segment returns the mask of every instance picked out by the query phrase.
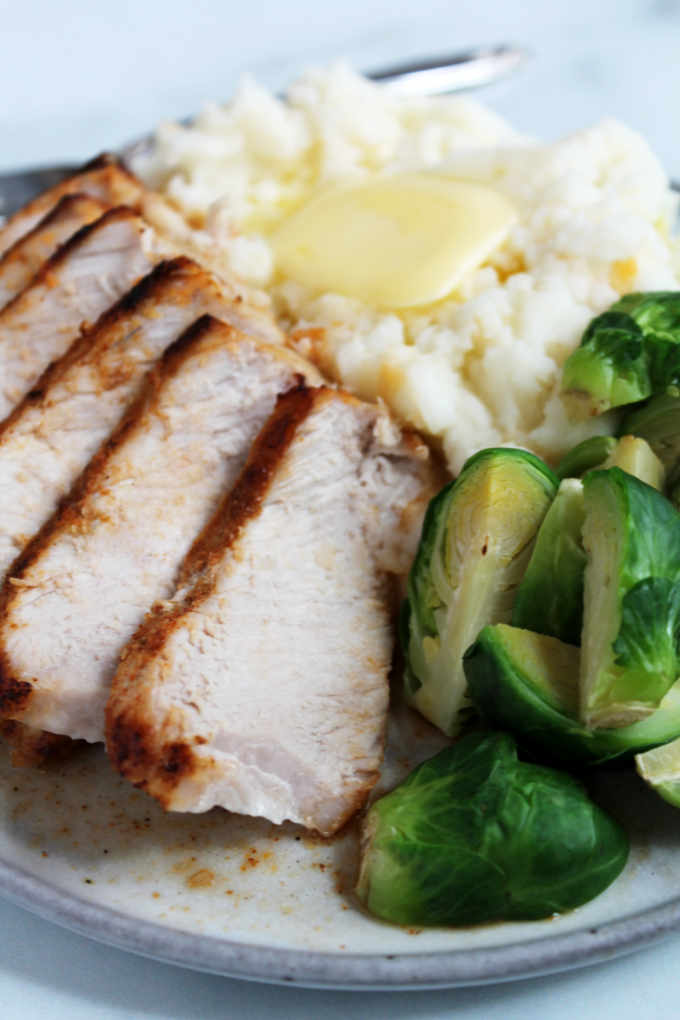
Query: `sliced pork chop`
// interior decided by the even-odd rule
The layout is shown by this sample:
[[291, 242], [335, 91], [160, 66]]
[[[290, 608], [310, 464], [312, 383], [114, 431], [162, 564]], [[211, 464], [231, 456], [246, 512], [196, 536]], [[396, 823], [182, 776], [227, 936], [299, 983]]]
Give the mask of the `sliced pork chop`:
[[0, 255], [12, 246], [16, 241], [34, 228], [63, 196], [80, 192], [100, 200], [109, 206], [126, 205], [137, 208], [145, 192], [144, 186], [112, 156], [103, 154], [84, 166], [81, 170], [39, 195], [7, 220], [0, 228]]
[[0, 311], [0, 421], [4, 418], [36, 382], [49, 363], [66, 351], [81, 329], [92, 323], [159, 260], [153, 251], [152, 230], [128, 207], [119, 207], [109, 211], [92, 224], [81, 229], [49, 259], [27, 287]]
[[65, 196], [33, 229], [14, 243], [0, 259], [0, 309], [28, 284], [44, 262], [66, 241], [81, 228], [101, 217], [108, 207], [103, 201], [79, 193]]
[[92, 741], [103, 740], [105, 701], [119, 654], [154, 601], [172, 594], [177, 569], [194, 539], [242, 468], [251, 442], [274, 405], [277, 394], [297, 382], [307, 369], [304, 361], [284, 348], [265, 345], [206, 315], [177, 341], [150, 375], [144, 392], [87, 468], [71, 498], [16, 561], [0, 595], [0, 710], [3, 715], [46, 730]]
[[169, 262], [162, 262], [78, 339], [60, 360], [54, 362], [0, 427], [0, 490], [4, 495], [0, 507], [0, 578], [4, 576], [16, 556], [51, 515], [138, 392], [146, 371], [193, 322], [206, 312], [242, 321], [240, 307], [227, 298], [216, 279], [191, 260], [181, 257]]
[[380, 504], [403, 503], [404, 488], [395, 495], [388, 483], [402, 469], [412, 479], [411, 453], [402, 447], [383, 410], [333, 390], [300, 388], [283, 396], [256, 442], [239, 481], [193, 547], [182, 568], [177, 594], [150, 614], [121, 657], [107, 709], [108, 755], [123, 774], [174, 811], [205, 811], [216, 805], [279, 822], [290, 819], [329, 836], [360, 807], [378, 776], [383, 747], [393, 635], [385, 575], [375, 558], [373, 520], [384, 515]]

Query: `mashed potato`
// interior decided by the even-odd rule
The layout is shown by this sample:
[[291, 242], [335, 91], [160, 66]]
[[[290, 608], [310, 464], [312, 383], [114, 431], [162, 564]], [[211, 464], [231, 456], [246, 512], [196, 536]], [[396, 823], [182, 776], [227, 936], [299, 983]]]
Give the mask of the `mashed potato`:
[[[642, 138], [618, 122], [606, 121], [551, 144], [538, 144], [519, 135], [499, 117], [475, 102], [455, 97], [404, 100], [341, 65], [304, 74], [282, 102], [249, 79], [244, 81], [229, 107], [208, 106], [191, 128], [167, 124], [158, 131], [155, 148], [134, 167], [147, 182], [163, 191], [191, 218], [200, 220], [222, 248], [228, 267], [250, 284], [268, 289], [280, 320], [297, 349], [314, 359], [327, 374], [367, 399], [382, 399], [402, 418], [440, 443], [454, 474], [469, 454], [487, 445], [508, 444], [527, 446], [553, 462], [575, 442], [609, 426], [606, 418], [577, 425], [569, 421], [559, 393], [560, 366], [577, 343], [588, 321], [628, 291], [677, 288], [680, 264], [670, 230], [677, 208], [664, 172]], [[268, 237], [273, 229], [320, 186], [424, 167], [491, 186], [509, 197], [520, 215], [507, 240], [485, 264], [470, 273], [449, 297], [428, 308], [388, 314], [337, 293], [314, 293], [278, 275]]]

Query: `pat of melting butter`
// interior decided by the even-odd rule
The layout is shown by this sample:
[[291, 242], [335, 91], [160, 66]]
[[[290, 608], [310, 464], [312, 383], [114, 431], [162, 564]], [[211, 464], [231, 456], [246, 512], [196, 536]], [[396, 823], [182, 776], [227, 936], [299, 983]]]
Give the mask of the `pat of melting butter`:
[[392, 175], [356, 185], [334, 188], [318, 194], [284, 222], [272, 237], [277, 269], [283, 275], [319, 292], [331, 291], [359, 299], [375, 307], [397, 309], [427, 305], [447, 296], [467, 273], [481, 265], [504, 240], [518, 215], [510, 202], [502, 194], [479, 184], [422, 173]]

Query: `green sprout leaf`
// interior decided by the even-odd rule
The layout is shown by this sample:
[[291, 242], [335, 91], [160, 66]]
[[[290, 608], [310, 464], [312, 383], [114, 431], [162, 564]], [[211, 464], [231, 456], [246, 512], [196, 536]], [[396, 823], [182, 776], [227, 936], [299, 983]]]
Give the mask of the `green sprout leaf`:
[[430, 504], [424, 522], [420, 544], [407, 584], [407, 607], [402, 610], [400, 635], [406, 663], [405, 692], [408, 702], [443, 731], [453, 735], [460, 729], [461, 713], [468, 705], [462, 655], [485, 623], [510, 619], [515, 593], [529, 559], [533, 539], [557, 489], [557, 479], [540, 459], [520, 449], [486, 449], [468, 460], [456, 482], [450, 483]]
[[539, 919], [571, 909], [601, 893], [620, 874], [628, 855], [628, 841], [620, 827], [589, 799], [582, 785], [572, 777], [549, 768], [519, 761], [513, 739], [508, 734], [475, 732], [417, 768], [403, 784], [371, 806], [364, 824], [357, 895], [371, 913], [400, 925], [472, 925], [490, 921]]

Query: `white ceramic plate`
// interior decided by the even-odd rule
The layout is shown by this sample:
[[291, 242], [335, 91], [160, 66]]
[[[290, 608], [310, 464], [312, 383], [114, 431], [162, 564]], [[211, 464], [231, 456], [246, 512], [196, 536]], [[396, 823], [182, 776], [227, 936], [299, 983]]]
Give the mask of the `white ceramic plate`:
[[[680, 926], [680, 813], [656, 798], [629, 770], [597, 776], [597, 797], [627, 827], [633, 852], [624, 874], [599, 898], [569, 915], [540, 923], [492, 925], [468, 930], [408, 930], [385, 925], [363, 914], [352, 896], [358, 849], [356, 826], [333, 840], [315, 839], [293, 825], [280, 827], [216, 810], [204, 816], [165, 815], [154, 802], [113, 774], [102, 749], [92, 748], [55, 771], [13, 770], [0, 749], [0, 894], [54, 922], [117, 947], [187, 967], [256, 980], [342, 988], [381, 988], [454, 986], [512, 979], [592, 963], [646, 944]], [[439, 734], [406, 711], [392, 716], [388, 757], [381, 787], [389, 788], [415, 764], [443, 746]]]
[[[334, 840], [315, 839], [293, 825], [281, 827], [215, 810], [203, 816], [167, 815], [147, 796], [134, 790], [113, 773], [101, 748], [92, 748], [50, 773], [11, 769], [4, 752], [0, 754], [0, 893], [22, 906], [88, 936], [128, 950], [184, 966], [242, 978], [316, 986], [366, 988], [431, 987], [481, 983], [527, 976], [591, 963], [642, 946], [680, 925], [680, 813], [653, 796], [630, 771], [611, 771], [596, 778], [595, 797], [623, 822], [631, 837], [633, 852], [623, 875], [599, 898], [569, 915], [538, 923], [489, 925], [467, 930], [408, 930], [383, 924], [362, 913], [352, 895], [357, 856], [357, 828], [351, 827]], [[420, 758], [434, 753], [441, 739], [408, 711], [391, 721], [390, 755], [383, 784], [389, 785]]]

